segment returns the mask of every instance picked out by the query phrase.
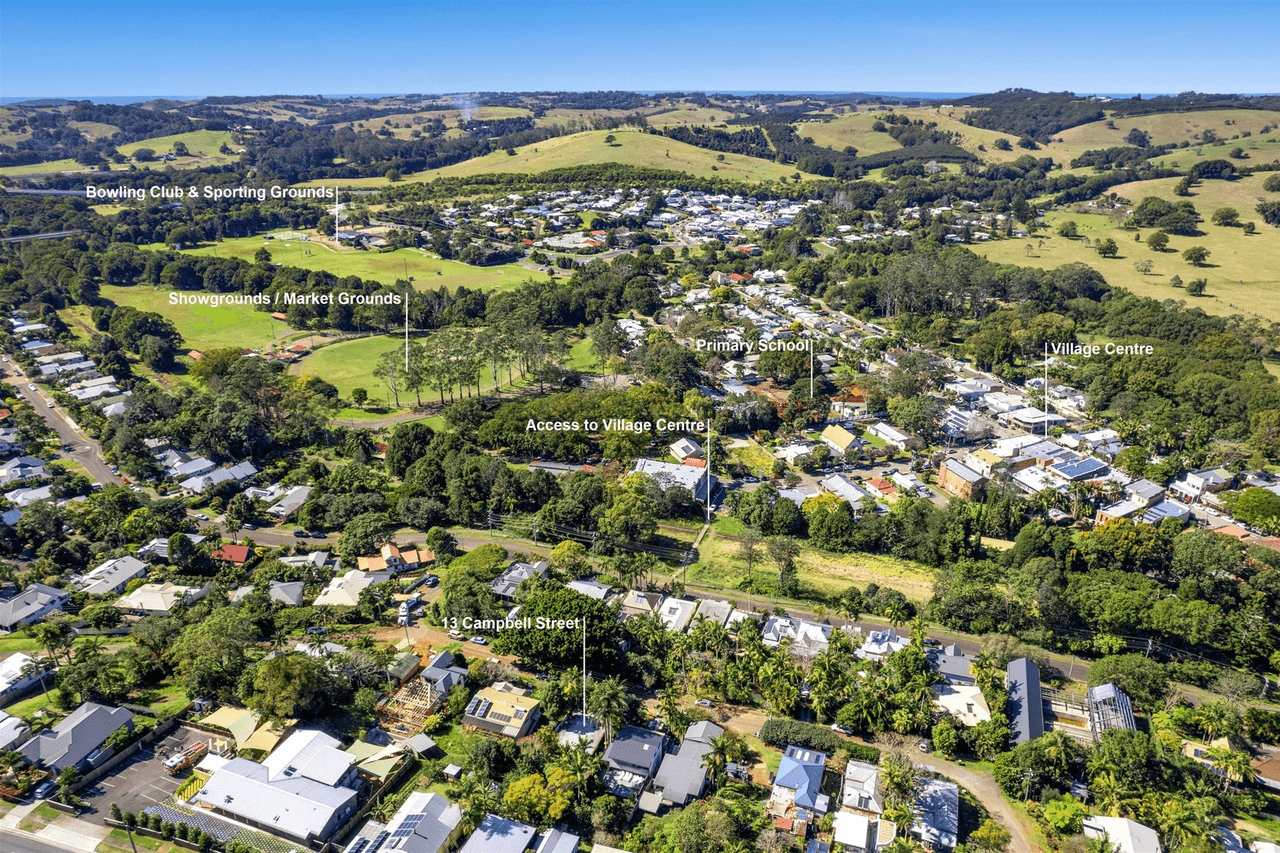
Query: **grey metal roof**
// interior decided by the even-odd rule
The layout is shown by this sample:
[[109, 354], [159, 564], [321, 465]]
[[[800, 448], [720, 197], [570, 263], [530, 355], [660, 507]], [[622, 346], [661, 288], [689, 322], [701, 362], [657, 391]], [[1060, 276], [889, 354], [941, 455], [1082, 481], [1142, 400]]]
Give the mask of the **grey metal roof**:
[[475, 831], [461, 849], [459, 853], [521, 853], [529, 847], [536, 833], [535, 827], [492, 814], [487, 814]]
[[404, 853], [437, 853], [444, 848], [463, 817], [460, 808], [439, 794], [419, 791], [413, 791], [385, 827], [389, 836], [382, 849], [400, 851]]
[[1006, 687], [1008, 695], [1008, 712], [1014, 742], [1019, 744], [1041, 737], [1045, 731], [1043, 704], [1039, 669], [1035, 663], [1024, 657], [1011, 661], [1006, 667]]
[[703, 759], [712, 749], [711, 741], [724, 733], [724, 729], [713, 723], [701, 721], [690, 726], [677, 751], [665, 757], [654, 778], [654, 787], [662, 790], [662, 799], [680, 807], [701, 795], [707, 776], [707, 768], [703, 766]]
[[64, 591], [38, 583], [34, 583], [15, 597], [0, 603], [0, 627], [10, 628], [45, 611], [52, 604], [66, 601], [67, 595]]
[[624, 726], [616, 734], [605, 753], [605, 761], [611, 768], [651, 775], [662, 760], [666, 738], [663, 734], [634, 726]]
[[22, 746], [20, 751], [32, 763], [44, 766], [56, 772], [79, 764], [100, 748], [109, 735], [130, 722], [134, 716], [132, 712], [123, 708], [113, 708], [96, 703], [86, 702], [53, 728], [42, 731]]

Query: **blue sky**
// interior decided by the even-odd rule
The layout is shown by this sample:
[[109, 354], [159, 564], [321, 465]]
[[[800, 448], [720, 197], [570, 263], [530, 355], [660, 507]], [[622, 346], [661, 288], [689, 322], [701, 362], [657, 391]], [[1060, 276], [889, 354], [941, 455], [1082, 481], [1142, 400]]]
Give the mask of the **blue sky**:
[[1280, 1], [1194, 2], [936, 2], [749, 0], [735, 2], [474, 0], [369, 3], [285, 2], [144, 3], [53, 0], [47, 3], [7, 2], [0, 11], [0, 96], [275, 94], [569, 90], [991, 91], [1011, 86], [1091, 92], [1280, 92], [1280, 65], [1274, 61], [1275, 34], [1280, 31]]

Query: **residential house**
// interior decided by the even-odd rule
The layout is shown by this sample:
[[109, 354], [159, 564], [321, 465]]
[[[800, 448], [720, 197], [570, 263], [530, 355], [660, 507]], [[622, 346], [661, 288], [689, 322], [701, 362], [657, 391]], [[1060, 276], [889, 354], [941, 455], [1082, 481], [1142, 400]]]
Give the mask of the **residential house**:
[[1149, 827], [1126, 818], [1102, 816], [1089, 816], [1084, 819], [1083, 831], [1086, 837], [1093, 839], [1106, 838], [1108, 843], [1116, 853], [1161, 853], [1162, 850], [1157, 833]]
[[[139, 548], [136, 554], [140, 559], [167, 562], [169, 558], [169, 539], [165, 537], [157, 537]], [[197, 545], [205, 540], [205, 536], [197, 534], [186, 533], [184, 534], [193, 545]]]
[[29, 729], [26, 723], [20, 718], [0, 710], [0, 750], [5, 751], [14, 750], [29, 737]]
[[253, 552], [248, 545], [226, 544], [211, 552], [210, 556], [215, 560], [226, 562], [238, 567], [245, 565]]
[[50, 770], [56, 775], [68, 767], [83, 772], [104, 762], [115, 752], [114, 748], [103, 745], [109, 736], [119, 729], [127, 727], [132, 730], [133, 712], [123, 708], [114, 708], [87, 701], [52, 728], [41, 731], [21, 746], [20, 751], [31, 765]]
[[664, 600], [658, 613], [659, 617], [671, 632], [682, 633], [689, 625], [693, 618], [694, 613], [698, 605], [696, 601], [669, 597]]
[[545, 578], [550, 565], [545, 561], [540, 560], [533, 564], [522, 562], [514, 562], [497, 578], [490, 582], [489, 587], [497, 597], [508, 600], [514, 600], [516, 591], [522, 581], [533, 579]]
[[[305, 585], [302, 581], [289, 582], [273, 580], [268, 583], [266, 591], [270, 601], [277, 602], [292, 607], [302, 605]], [[231, 593], [230, 599], [231, 603], [238, 603], [254, 592], [256, 587], [252, 585], [247, 585], [238, 588]]]
[[943, 490], [962, 499], [971, 500], [979, 493], [987, 481], [986, 477], [960, 462], [948, 459], [942, 465], [939, 471], [938, 485]]
[[267, 513], [273, 517], [282, 520], [286, 520], [293, 516], [309, 498], [313, 487], [300, 485], [291, 488], [275, 503], [267, 509]]
[[625, 618], [641, 615], [657, 615], [660, 611], [662, 604], [665, 600], [665, 595], [655, 592], [643, 592], [635, 590], [628, 590], [623, 596], [620, 606], [620, 613]]
[[976, 662], [976, 657], [963, 653], [957, 645], [953, 644], [940, 649], [930, 649], [925, 653], [929, 667], [941, 675], [947, 683], [954, 685], [971, 685], [975, 683], [975, 677], [972, 671], [972, 667]]
[[459, 853], [522, 853], [530, 847], [537, 834], [536, 828], [526, 824], [489, 813], [482, 820], [465, 844], [460, 848]]
[[461, 832], [462, 810], [440, 794], [423, 791], [412, 791], [382, 830], [372, 837], [359, 837], [346, 847], [345, 853], [361, 853], [384, 846], [399, 853], [447, 853], [455, 847]]
[[131, 556], [127, 556], [106, 561], [75, 581], [77, 588], [91, 595], [103, 595], [122, 592], [129, 581], [146, 575], [148, 568], [146, 563]]
[[1229, 488], [1234, 481], [1234, 475], [1229, 470], [1222, 468], [1218, 468], [1192, 472], [1187, 472], [1170, 486], [1170, 490], [1180, 499], [1188, 503], [1197, 501], [1208, 494], [1215, 494]]
[[393, 575], [402, 572], [412, 570], [431, 563], [436, 559], [433, 551], [422, 549], [403, 551], [391, 543], [386, 543], [381, 548], [378, 555], [357, 557], [357, 569], [367, 572], [389, 572]]
[[405, 651], [396, 656], [387, 666], [384, 671], [388, 679], [401, 686], [408, 681], [421, 670], [421, 658], [411, 652]]
[[64, 591], [39, 583], [34, 583], [14, 597], [0, 603], [0, 628], [11, 632], [20, 627], [37, 621], [47, 614], [62, 609], [66, 604], [69, 597]]
[[851, 448], [856, 451], [862, 443], [858, 437], [844, 427], [836, 424], [831, 424], [826, 427], [821, 435], [821, 440], [832, 452], [844, 456]]
[[762, 635], [763, 644], [775, 649], [785, 640], [790, 640], [790, 652], [811, 658], [827, 650], [832, 629], [830, 625], [819, 624], [796, 618], [774, 615], [766, 622]]
[[981, 690], [975, 685], [953, 685], [942, 683], [931, 688], [934, 694], [934, 705], [941, 713], [948, 714], [968, 727], [991, 720], [990, 708]]
[[611, 586], [593, 579], [577, 579], [566, 584], [567, 588], [593, 599], [600, 601], [606, 600], [611, 592]]
[[668, 738], [662, 733], [635, 726], [623, 726], [615, 735], [604, 754], [606, 786], [611, 793], [625, 797], [643, 791], [649, 780], [654, 777], [663, 761]]
[[32, 656], [22, 652], [16, 652], [0, 661], [0, 701], [8, 701], [12, 697], [16, 697], [28, 689], [41, 682], [41, 677], [45, 670], [45, 664], [39, 664], [38, 670], [28, 667], [36, 661]]
[[467, 683], [469, 672], [464, 668], [456, 665], [455, 655], [448, 651], [439, 651], [430, 660], [419, 676], [428, 686], [429, 704], [433, 704], [446, 696], [453, 687]]
[[116, 601], [114, 606], [127, 613], [140, 616], [169, 614], [176, 605], [187, 605], [206, 597], [212, 585], [200, 588], [164, 582], [159, 584], [153, 583], [144, 584]]
[[477, 692], [465, 709], [462, 725], [517, 739], [530, 733], [540, 720], [540, 702], [532, 696], [532, 691], [526, 690], [508, 682], [498, 682]]
[[935, 779], [922, 778], [918, 780], [913, 806], [913, 821], [910, 834], [932, 851], [950, 851], [956, 847], [959, 828], [959, 791], [956, 783]]
[[1044, 707], [1039, 668], [1035, 663], [1024, 657], [1009, 662], [1006, 668], [1005, 684], [1008, 697], [1008, 715], [1014, 744], [1020, 744], [1036, 739], [1045, 734]]
[[878, 788], [879, 776], [879, 768], [874, 765], [852, 759], [847, 762], [842, 783], [840, 806], [842, 810], [874, 816], [878, 816], [883, 812], [884, 806], [883, 798]]
[[342, 750], [340, 741], [319, 731], [299, 729], [282, 742], [260, 763], [243, 758], [234, 758], [212, 773], [192, 799], [194, 804], [268, 832], [309, 846], [326, 841], [357, 809], [358, 770], [355, 766], [356, 756]]
[[712, 622], [722, 627], [726, 626], [734, 608], [731, 604], [725, 601], [704, 599], [699, 602], [698, 609], [691, 630], [696, 628], [699, 620], [704, 620]]
[[313, 606], [358, 606], [361, 592], [373, 584], [387, 581], [391, 579], [390, 573], [381, 572], [377, 573], [360, 571], [356, 568], [332, 579], [313, 603]]
[[1087, 694], [1090, 730], [1095, 741], [1099, 739], [1105, 731], [1116, 729], [1136, 729], [1136, 724], [1130, 699], [1122, 690], [1112, 683], [1108, 683], [1090, 688]]
[[[822, 792], [822, 786], [826, 757], [824, 753], [789, 745], [781, 759], [766, 809], [767, 814], [792, 820], [804, 827], [822, 818], [830, 809], [830, 797]], [[804, 831], [798, 826], [795, 831], [797, 835], [805, 835]]]
[[707, 782], [708, 771], [703, 762], [706, 755], [712, 751], [714, 739], [724, 734], [723, 727], [708, 721], [698, 721], [689, 726], [677, 750], [664, 758], [654, 778], [654, 788], [663, 804], [668, 806], [681, 807], [701, 797]]
[[875, 501], [876, 497], [843, 474], [837, 473], [826, 478], [820, 482], [822, 488], [847, 502], [855, 513], [860, 513], [863, 501]]
[[19, 456], [0, 464], [0, 486], [5, 486], [47, 476], [43, 461], [37, 458], [28, 456]]
[[701, 503], [707, 500], [709, 489], [712, 496], [720, 484], [718, 478], [705, 469], [642, 458], [637, 460], [631, 473], [641, 473], [654, 479], [662, 491], [674, 485], [682, 486], [690, 491], [695, 501]]
[[899, 636], [894, 628], [870, 632], [863, 644], [855, 653], [859, 657], [869, 660], [882, 661], [890, 654], [903, 648], [910, 644], [910, 639]]
[[921, 440], [883, 422], [879, 422], [867, 428], [867, 434], [876, 437], [889, 446], [904, 451], [910, 447], [917, 447], [922, 444]]

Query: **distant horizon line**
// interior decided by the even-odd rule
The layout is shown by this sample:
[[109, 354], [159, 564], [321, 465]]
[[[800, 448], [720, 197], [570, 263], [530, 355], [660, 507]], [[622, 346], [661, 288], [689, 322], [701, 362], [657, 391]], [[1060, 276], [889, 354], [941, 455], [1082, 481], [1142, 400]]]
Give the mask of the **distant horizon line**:
[[[600, 91], [623, 91], [641, 95], [654, 95], [679, 91], [689, 94], [722, 94], [739, 96], [762, 95], [814, 95], [818, 96], [861, 95], [939, 100], [993, 94], [1004, 90], [971, 91], [851, 90], [788, 89], [784, 90], [701, 88], [689, 89], [617, 89], [611, 90], [583, 89], [478, 90], [434, 93], [439, 97], [505, 91], [515, 94], [550, 91], [573, 93]], [[160, 100], [192, 101], [221, 97], [266, 98], [279, 96], [288, 97], [317, 97], [315, 93], [296, 93], [275, 92], [270, 93], [239, 95], [226, 93], [219, 95], [208, 94], [200, 95], [36, 95], [0, 97], [0, 104], [14, 105], [30, 101], [63, 100], [122, 105]], [[1164, 92], [1073, 92], [1080, 97], [1106, 97], [1116, 99], [1130, 99], [1140, 94], [1143, 98], [1173, 97], [1180, 93]], [[398, 92], [366, 93], [349, 92], [345, 93], [322, 93], [317, 96], [327, 99], [399, 97], [419, 93]], [[1223, 92], [1241, 97], [1259, 97], [1276, 95], [1280, 92]]]

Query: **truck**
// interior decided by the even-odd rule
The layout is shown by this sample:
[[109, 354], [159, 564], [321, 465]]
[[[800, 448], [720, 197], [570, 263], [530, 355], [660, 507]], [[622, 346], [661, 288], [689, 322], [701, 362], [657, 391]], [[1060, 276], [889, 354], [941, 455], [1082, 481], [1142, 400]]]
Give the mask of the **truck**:
[[209, 752], [208, 743], [201, 741], [193, 744], [181, 752], [173, 755], [166, 759], [163, 764], [165, 770], [171, 775], [176, 775], [193, 766]]

